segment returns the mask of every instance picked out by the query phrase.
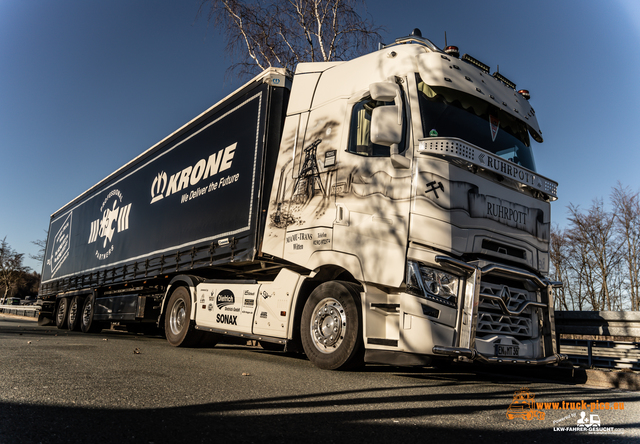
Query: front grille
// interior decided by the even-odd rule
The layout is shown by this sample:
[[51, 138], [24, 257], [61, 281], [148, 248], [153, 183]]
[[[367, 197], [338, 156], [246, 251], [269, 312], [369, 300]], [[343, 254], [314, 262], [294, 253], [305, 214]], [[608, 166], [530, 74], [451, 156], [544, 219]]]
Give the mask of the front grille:
[[477, 332], [488, 333], [513, 335], [513, 336], [530, 338], [532, 335], [532, 322], [530, 318], [479, 312]]
[[482, 295], [499, 297], [505, 304], [508, 310], [512, 312], [519, 312], [522, 306], [527, 302], [536, 300], [536, 293], [512, 286], [482, 281], [481, 286], [480, 297], [478, 309], [478, 322], [476, 334], [480, 337], [486, 334], [507, 334], [519, 338], [532, 338], [538, 334], [534, 329], [534, 310], [531, 306], [515, 316], [504, 312], [500, 302]]
[[482, 249], [483, 249], [515, 257], [519, 259], [526, 260], [527, 256], [525, 250], [519, 248], [513, 247], [496, 242], [486, 239], [482, 239]]

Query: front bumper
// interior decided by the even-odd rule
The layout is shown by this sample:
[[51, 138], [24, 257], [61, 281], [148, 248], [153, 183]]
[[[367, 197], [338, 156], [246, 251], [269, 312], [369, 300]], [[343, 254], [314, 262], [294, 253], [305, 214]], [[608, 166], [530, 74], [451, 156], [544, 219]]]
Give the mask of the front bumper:
[[[494, 263], [487, 264], [483, 266], [467, 263], [445, 256], [438, 255], [435, 259], [441, 266], [457, 270], [466, 276], [466, 289], [461, 304], [461, 312], [460, 332], [453, 347], [434, 345], [432, 351], [434, 355], [465, 359], [491, 364], [548, 365], [567, 359], [566, 355], [559, 354], [556, 342], [553, 297], [553, 288], [562, 284], [543, 279], [532, 273], [524, 270]], [[487, 352], [486, 348], [490, 341], [483, 340], [483, 344], [476, 343], [476, 335], [479, 331], [479, 314], [488, 302], [494, 304], [499, 310], [498, 316], [513, 319], [521, 318], [523, 312], [528, 309], [538, 311], [541, 319], [539, 334], [541, 348], [538, 353], [526, 353], [530, 356], [500, 356]], [[528, 285], [538, 289], [539, 300], [520, 301], [516, 306], [511, 308], [497, 295], [480, 289], [487, 284], [483, 281], [486, 276], [500, 280], [528, 282]], [[484, 322], [483, 327], [485, 336], [487, 327]], [[504, 333], [507, 337], [511, 333]], [[484, 317], [488, 313], [483, 312]]]
[[488, 357], [481, 354], [475, 349], [438, 346], [434, 346], [432, 351], [436, 355], [457, 358], [463, 357], [469, 360], [476, 361], [487, 364], [502, 364], [537, 365], [547, 365], [556, 364], [563, 360], [567, 360], [567, 355], [557, 353], [547, 357], [535, 359], [507, 357]]

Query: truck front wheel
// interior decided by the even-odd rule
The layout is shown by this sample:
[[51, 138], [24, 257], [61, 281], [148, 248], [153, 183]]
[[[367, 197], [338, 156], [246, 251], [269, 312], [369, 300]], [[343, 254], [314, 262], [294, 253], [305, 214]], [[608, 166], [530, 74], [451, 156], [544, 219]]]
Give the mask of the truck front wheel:
[[203, 332], [195, 330], [190, 318], [191, 308], [191, 299], [189, 291], [184, 287], [178, 287], [172, 294], [168, 304], [164, 322], [166, 338], [172, 346], [192, 347], [198, 344], [202, 338]]
[[332, 281], [321, 284], [313, 291], [305, 304], [301, 320], [301, 341], [306, 355], [313, 364], [322, 369], [348, 369], [363, 365], [364, 350], [362, 338], [362, 321], [359, 290], [357, 285], [348, 282]]

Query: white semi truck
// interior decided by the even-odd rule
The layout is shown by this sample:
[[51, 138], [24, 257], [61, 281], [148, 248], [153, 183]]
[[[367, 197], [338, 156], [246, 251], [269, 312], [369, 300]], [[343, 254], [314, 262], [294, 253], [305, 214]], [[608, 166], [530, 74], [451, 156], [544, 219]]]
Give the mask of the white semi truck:
[[299, 63], [293, 76], [279, 68], [266, 71], [54, 213], [51, 218], [40, 296], [45, 300], [41, 317], [54, 319], [58, 327], [93, 332], [115, 321], [137, 329], [150, 325], [162, 327], [170, 344], [179, 347], [214, 342], [224, 335], [257, 340], [263, 344], [303, 351], [317, 367], [341, 370], [368, 362], [402, 365], [429, 365], [434, 358], [535, 365], [553, 364], [564, 358], [556, 352], [552, 282], [546, 277], [549, 266], [550, 203], [556, 199], [557, 184], [537, 173], [530, 139], [543, 141], [527, 90], [516, 91], [514, 84], [476, 59], [449, 47], [444, 51], [416, 33], [349, 62]]

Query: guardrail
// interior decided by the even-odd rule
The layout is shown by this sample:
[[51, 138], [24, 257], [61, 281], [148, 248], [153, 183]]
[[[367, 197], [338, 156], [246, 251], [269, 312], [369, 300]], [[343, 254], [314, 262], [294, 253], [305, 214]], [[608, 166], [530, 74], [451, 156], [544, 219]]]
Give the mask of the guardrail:
[[568, 355], [570, 360], [577, 364], [592, 368], [604, 368], [640, 370], [640, 343], [636, 342], [605, 340], [573, 339], [560, 338], [560, 335], [579, 335], [636, 338], [640, 337], [640, 312], [619, 312], [607, 311], [595, 312], [555, 311], [556, 331], [558, 335], [561, 353]]
[[8, 314], [20, 316], [33, 317], [38, 317], [40, 308], [37, 306], [32, 306], [10, 305], [0, 305], [0, 313], [4, 314]]
[[560, 345], [561, 353], [566, 354], [573, 363], [590, 368], [628, 369], [640, 371], [640, 343], [612, 341], [602, 341], [562, 339]]
[[558, 334], [573, 334], [588, 335], [611, 336], [640, 337], [640, 312], [636, 311], [625, 312], [603, 311], [596, 312], [592, 311], [555, 311], [556, 330]]

